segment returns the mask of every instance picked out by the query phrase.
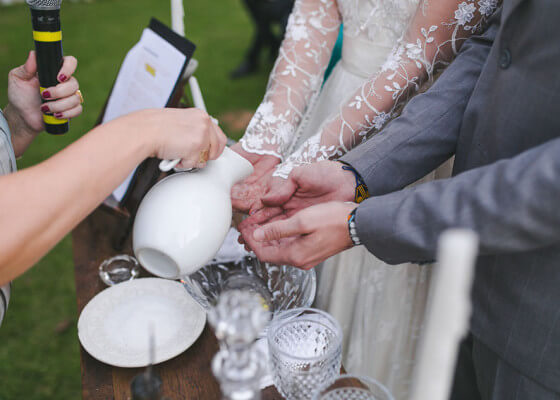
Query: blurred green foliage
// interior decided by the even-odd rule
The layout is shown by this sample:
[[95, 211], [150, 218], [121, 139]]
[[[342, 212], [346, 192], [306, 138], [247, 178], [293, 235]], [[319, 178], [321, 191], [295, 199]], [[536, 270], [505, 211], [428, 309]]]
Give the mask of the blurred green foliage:
[[[77, 320], [71, 238], [67, 237], [31, 270], [14, 282], [11, 304], [3, 325], [0, 329], [0, 400], [79, 399], [81, 395], [79, 348], [76, 326]], [[64, 147], [92, 128], [105, 101], [126, 52], [138, 39], [152, 16], [170, 25], [169, 2], [164, 0], [97, 0], [88, 2], [63, 2], [61, 11], [64, 51], [79, 58], [77, 75], [86, 101], [83, 115], [71, 122], [71, 131], [65, 136], [57, 137], [41, 134], [18, 163], [20, 169], [38, 163]], [[255, 110], [264, 92], [269, 66], [264, 66], [256, 76], [232, 82], [227, 75], [242, 59], [253, 29], [240, 0], [185, 0], [185, 25], [188, 38], [198, 46], [195, 55], [200, 64], [196, 75], [203, 91], [209, 112], [214, 115], [242, 109]], [[23, 63], [32, 45], [29, 11], [24, 4], [0, 8], [0, 106], [5, 106], [7, 99], [6, 90], [8, 70]], [[243, 132], [227, 132], [235, 139]]]

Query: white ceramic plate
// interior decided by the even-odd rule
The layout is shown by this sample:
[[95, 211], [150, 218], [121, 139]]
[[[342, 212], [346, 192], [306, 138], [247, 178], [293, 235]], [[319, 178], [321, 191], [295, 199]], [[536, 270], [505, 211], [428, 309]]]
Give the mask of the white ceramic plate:
[[206, 320], [206, 313], [191, 297], [179, 282], [155, 278], [144, 278], [118, 284], [104, 290], [95, 296], [84, 308], [78, 321], [78, 334], [80, 342], [90, 355], [102, 362], [119, 367], [141, 367], [149, 364], [149, 331], [152, 324], [155, 338], [155, 364], [172, 358], [189, 348], [201, 334]]

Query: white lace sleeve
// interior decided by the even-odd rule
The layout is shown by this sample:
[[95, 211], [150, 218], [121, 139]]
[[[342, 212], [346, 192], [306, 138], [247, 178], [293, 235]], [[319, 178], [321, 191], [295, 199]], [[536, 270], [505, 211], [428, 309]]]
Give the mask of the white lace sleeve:
[[311, 137], [281, 164], [277, 168], [273, 175], [286, 178], [295, 166], [321, 160], [338, 158], [371, 135], [379, 131], [394, 114], [397, 107], [408, 99], [426, 79], [431, 79], [435, 70], [450, 63], [456, 54], [463, 41], [483, 27], [487, 18], [494, 12], [498, 4], [498, 0], [422, 0], [412, 19], [406, 32], [388, 57], [380, 72], [367, 81], [353, 93], [349, 100], [342, 104], [339, 112], [324, 123], [318, 133]]
[[296, 0], [292, 13], [289, 19], [284, 40], [279, 50], [279, 54], [270, 76], [265, 96], [250, 123], [241, 141], [243, 148], [252, 153], [273, 155], [282, 159], [285, 152], [292, 142], [295, 130], [300, 122], [307, 107], [321, 87], [324, 72], [328, 64], [332, 50], [336, 41], [341, 20], [335, 0]]

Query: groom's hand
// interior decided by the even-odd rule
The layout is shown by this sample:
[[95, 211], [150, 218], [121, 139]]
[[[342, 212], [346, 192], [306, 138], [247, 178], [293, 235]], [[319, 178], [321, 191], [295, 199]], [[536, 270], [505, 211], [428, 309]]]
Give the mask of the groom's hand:
[[323, 161], [316, 163], [310, 164], [295, 168], [286, 180], [277, 178], [270, 182], [268, 193], [261, 198], [263, 208], [253, 214], [240, 225], [240, 229], [257, 224], [262, 224], [283, 213], [290, 216], [303, 209], [316, 204], [332, 201], [353, 201], [355, 193], [355, 178], [353, 173], [342, 169], [342, 164], [335, 161]]
[[353, 209], [357, 207], [356, 203], [334, 202], [329, 202], [310, 207], [296, 213], [289, 218], [284, 214], [277, 215], [268, 224], [260, 226], [256, 224], [250, 225], [245, 224], [241, 232], [246, 245], [254, 251], [259, 260], [276, 264], [285, 264], [304, 269], [309, 269], [335, 254], [352, 247], [348, 229], [348, 216]]
[[353, 173], [342, 169], [342, 164], [335, 161], [323, 161], [315, 163], [309, 164], [295, 168], [290, 174], [288, 178], [282, 185], [278, 185], [271, 187], [269, 191], [262, 199], [264, 205], [270, 207], [281, 207], [287, 210], [299, 210], [320, 203], [331, 201], [353, 201], [355, 192], [355, 179]]

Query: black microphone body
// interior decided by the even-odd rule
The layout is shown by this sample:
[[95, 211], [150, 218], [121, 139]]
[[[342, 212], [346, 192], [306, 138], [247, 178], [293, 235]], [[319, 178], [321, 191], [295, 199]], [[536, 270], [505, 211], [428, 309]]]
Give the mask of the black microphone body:
[[[34, 41], [36, 52], [38, 73], [41, 93], [47, 88], [58, 84], [57, 75], [62, 65], [63, 60], [62, 37], [60, 19], [60, 8], [56, 6], [47, 7], [42, 5], [36, 5], [41, 1], [28, 1], [31, 11]], [[43, 117], [46, 127], [48, 133], [57, 135], [66, 133], [70, 127], [67, 119], [58, 119], [49, 113], [44, 113]], [[43, 99], [43, 103], [50, 100]]]

